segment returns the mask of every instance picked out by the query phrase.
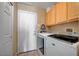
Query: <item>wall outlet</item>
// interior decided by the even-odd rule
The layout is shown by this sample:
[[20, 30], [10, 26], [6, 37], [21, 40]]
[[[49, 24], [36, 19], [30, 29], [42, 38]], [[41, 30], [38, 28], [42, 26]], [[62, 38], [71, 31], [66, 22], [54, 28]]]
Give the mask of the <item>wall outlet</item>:
[[66, 32], [74, 32], [74, 29], [72, 28], [66, 28]]

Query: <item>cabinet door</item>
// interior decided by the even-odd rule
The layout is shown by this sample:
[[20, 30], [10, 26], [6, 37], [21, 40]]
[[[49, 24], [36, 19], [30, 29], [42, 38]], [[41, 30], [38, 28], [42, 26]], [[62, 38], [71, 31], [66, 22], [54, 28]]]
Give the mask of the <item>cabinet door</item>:
[[71, 19], [79, 18], [79, 2], [71, 2], [67, 3], [68, 5], [68, 20], [73, 20]]
[[56, 4], [56, 24], [64, 22], [67, 20], [67, 5], [66, 4], [68, 3], [63, 2], [61, 3]]
[[55, 25], [56, 15], [56, 10], [55, 6], [51, 8], [50, 20], [50, 25]]
[[56, 12], [55, 13], [56, 9], [54, 6], [52, 9], [51, 7], [51, 9], [48, 13], [46, 17], [46, 25], [49, 26], [55, 25], [55, 18], [56, 14], [55, 16]]
[[49, 26], [50, 24], [50, 11], [49, 11], [46, 16], [46, 26]]

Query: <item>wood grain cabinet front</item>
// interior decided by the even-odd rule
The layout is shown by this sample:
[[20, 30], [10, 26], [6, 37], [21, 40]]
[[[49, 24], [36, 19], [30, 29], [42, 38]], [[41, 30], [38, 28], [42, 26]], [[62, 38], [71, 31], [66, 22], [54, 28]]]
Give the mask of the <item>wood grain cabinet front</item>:
[[50, 13], [52, 12], [49, 11], [46, 16], [46, 23], [45, 21], [46, 25], [46, 26], [50, 26]]
[[51, 10], [47, 13], [46, 20], [46, 26], [50, 26], [55, 25], [55, 10], [56, 12], [55, 8], [56, 7], [49, 9]]
[[68, 20], [71, 21], [75, 21], [77, 17], [78, 19], [79, 17], [79, 2], [69, 2], [68, 4], [67, 2], [68, 14]]
[[67, 3], [63, 2], [56, 4], [56, 24], [62, 23], [66, 21], [67, 19]]

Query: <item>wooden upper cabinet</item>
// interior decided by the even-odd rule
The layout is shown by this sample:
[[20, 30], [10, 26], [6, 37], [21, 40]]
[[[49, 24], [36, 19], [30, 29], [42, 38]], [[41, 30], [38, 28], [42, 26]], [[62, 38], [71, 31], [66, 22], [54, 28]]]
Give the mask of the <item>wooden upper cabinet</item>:
[[46, 26], [50, 26], [50, 12], [51, 14], [50, 10], [46, 15]]
[[62, 2], [57, 4], [56, 5], [56, 24], [64, 22], [67, 20], [67, 3], [66, 2]]
[[48, 13], [47, 12], [46, 21], [46, 25], [49, 26], [55, 25], [55, 21], [56, 15], [55, 16], [56, 12], [55, 13], [56, 9], [54, 6], [53, 9], [52, 7]]
[[68, 12], [68, 20], [73, 20], [74, 19], [75, 21], [75, 18], [79, 18], [79, 2], [69, 2], [68, 4], [67, 2]]
[[76, 18], [79, 18], [79, 2], [62, 2], [58, 3], [49, 10], [46, 17], [46, 26], [50, 26], [63, 23], [74, 21], [79, 20]]
[[55, 25], [56, 24], [55, 19], [56, 21], [56, 8], [54, 7], [51, 8], [50, 20], [50, 25]]

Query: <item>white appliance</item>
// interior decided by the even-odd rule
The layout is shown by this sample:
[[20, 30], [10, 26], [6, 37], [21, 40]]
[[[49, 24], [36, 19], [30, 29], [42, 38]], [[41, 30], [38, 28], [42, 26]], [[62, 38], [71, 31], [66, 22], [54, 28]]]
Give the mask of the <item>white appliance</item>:
[[[69, 42], [59, 39], [52, 37], [53, 38], [47, 36], [49, 35], [53, 35], [55, 33], [38, 33], [38, 37], [37, 40], [38, 38], [37, 43], [38, 50], [41, 50], [39, 48], [43, 47], [44, 46], [44, 50], [42, 53], [41, 51], [42, 55], [49, 56], [75, 56], [79, 55], [79, 42], [73, 43]], [[44, 44], [43, 46], [43, 42]], [[44, 42], [43, 41], [44, 39]], [[44, 53], [44, 54], [43, 55], [43, 53]]]
[[13, 25], [12, 20], [12, 15], [11, 10], [12, 12], [12, 7], [10, 3], [8, 2], [0, 2], [0, 56], [8, 56], [12, 55], [12, 47], [13, 49], [12, 45], [13, 47], [12, 42], [13, 42], [12, 37], [12, 28], [13, 27], [12, 23]]
[[37, 19], [37, 13], [35, 12], [26, 11], [22, 10], [18, 10], [18, 53], [23, 52], [34, 50], [38, 49], [37, 48], [36, 44], [37, 46], [36, 42], [37, 36], [36, 38], [36, 33], [37, 29], [36, 31]]
[[46, 40], [46, 55], [49, 56], [77, 56], [78, 54], [78, 52], [79, 48], [78, 50], [79, 44], [79, 42], [73, 43], [62, 40], [57, 38], [51, 37], [47, 37]]

